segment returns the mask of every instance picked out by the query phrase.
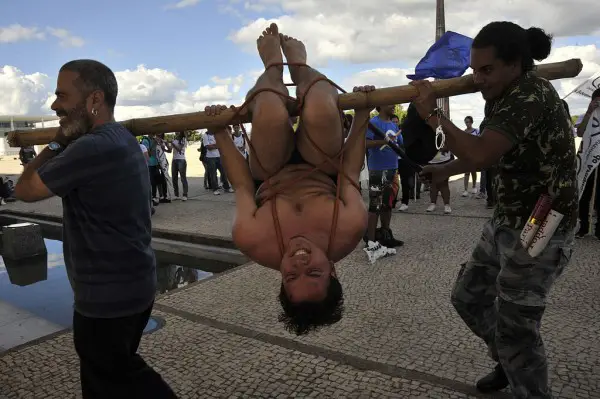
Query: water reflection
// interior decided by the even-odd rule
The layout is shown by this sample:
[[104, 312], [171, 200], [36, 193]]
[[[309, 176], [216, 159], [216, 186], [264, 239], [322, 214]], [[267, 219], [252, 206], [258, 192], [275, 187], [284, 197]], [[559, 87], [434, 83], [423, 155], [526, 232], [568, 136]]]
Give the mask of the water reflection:
[[[0, 258], [0, 300], [26, 310], [38, 316], [61, 326], [68, 327], [72, 325], [73, 299], [73, 293], [66, 272], [62, 250], [62, 243], [58, 241], [45, 239], [44, 241], [48, 252], [46, 257], [34, 257], [18, 262]], [[161, 294], [211, 276], [213, 274], [198, 269], [168, 264], [159, 264], [157, 268], [157, 294]], [[152, 328], [156, 322], [151, 319], [146, 329]], [[197, 262], [206, 262], [201, 259]]]
[[42, 281], [47, 280], [48, 262], [48, 257], [46, 253], [18, 260], [14, 260], [9, 258], [4, 259], [4, 263], [10, 282], [15, 285], [24, 286], [30, 285]]
[[157, 268], [157, 293], [163, 294], [164, 293], [179, 288], [183, 287], [189, 284], [203, 279], [212, 276], [212, 273], [206, 272], [201, 270], [175, 265], [162, 265]]

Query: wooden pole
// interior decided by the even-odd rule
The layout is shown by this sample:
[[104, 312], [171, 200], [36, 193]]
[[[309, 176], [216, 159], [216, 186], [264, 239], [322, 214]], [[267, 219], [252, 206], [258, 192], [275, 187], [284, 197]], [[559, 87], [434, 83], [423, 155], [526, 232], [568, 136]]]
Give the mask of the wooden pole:
[[[131, 133], [137, 136], [152, 133], [164, 133], [205, 128], [216, 128], [230, 123], [235, 111], [229, 109], [216, 116], [210, 116], [200, 112], [134, 119], [121, 122]], [[352, 93], [340, 94], [338, 103], [341, 109], [346, 110], [360, 108], [372, 108], [383, 105], [407, 103], [418, 95], [417, 89], [410, 85], [377, 89], [367, 94], [363, 93]], [[479, 91], [473, 82], [473, 78], [471, 74], [460, 77], [432, 82], [437, 97], [442, 98], [473, 93]], [[12, 131], [8, 133], [7, 140], [11, 147], [16, 147], [46, 144], [52, 140], [58, 128], [35, 129], [24, 131]], [[581, 59], [572, 59], [567, 61], [539, 65], [536, 69], [538, 75], [549, 80], [575, 77], [581, 72], [582, 64]], [[251, 123], [251, 117], [245, 109], [235, 123]], [[290, 116], [297, 116], [296, 112]]]

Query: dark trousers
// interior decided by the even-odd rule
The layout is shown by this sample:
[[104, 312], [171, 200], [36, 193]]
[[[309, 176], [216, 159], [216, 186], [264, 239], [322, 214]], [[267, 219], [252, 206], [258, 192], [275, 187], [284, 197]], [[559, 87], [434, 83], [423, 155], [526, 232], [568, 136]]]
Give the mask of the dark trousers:
[[158, 188], [161, 180], [161, 176], [160, 167], [157, 165], [153, 166], [148, 166], [150, 175], [151, 190], [152, 190], [151, 194], [153, 198], [157, 197]]
[[145, 362], [137, 352], [143, 331], [148, 321], [152, 309], [152, 305], [142, 313], [120, 318], [89, 318], [75, 311], [73, 319], [73, 331], [75, 348], [80, 360], [80, 375], [83, 399], [93, 399], [176, 398], [175, 394], [161, 376], [149, 366]]
[[167, 192], [168, 194], [167, 188], [167, 184], [165, 176], [163, 170], [162, 170], [159, 165], [158, 170], [159, 170], [158, 185], [158, 189], [160, 197], [165, 198], [167, 198]]
[[209, 170], [210, 188], [213, 190], [217, 190], [219, 187], [217, 176], [217, 171], [219, 172], [224, 189], [227, 190], [231, 188], [223, 165], [219, 156], [214, 158], [206, 158], [206, 162]]
[[[598, 178], [597, 168], [587, 180], [586, 184], [579, 203], [579, 209], [580, 231], [586, 233], [588, 233], [590, 229], [590, 207], [592, 202], [592, 198], [594, 183]], [[600, 207], [600, 187], [597, 186], [594, 201], [594, 207], [597, 211]], [[595, 234], [600, 237], [600, 218], [598, 218], [596, 222]]]
[[177, 198], [179, 195], [179, 174], [181, 178], [183, 189], [183, 196], [187, 198], [188, 192], [187, 169], [187, 161], [184, 159], [174, 159], [172, 162], [171, 168], [174, 192], [174, 194]]
[[205, 160], [201, 160], [204, 170], [205, 171], [203, 181], [205, 190], [210, 188], [210, 171], [208, 165]]
[[492, 186], [497, 172], [495, 167], [490, 168], [485, 170], [486, 178], [485, 182], [487, 197], [487, 204], [490, 205], [495, 205], [496, 201], [496, 196]]
[[408, 205], [409, 199], [413, 196], [410, 194], [414, 191], [415, 185], [415, 171], [411, 168], [402, 160], [402, 159], [398, 159], [398, 171], [400, 178], [402, 194], [401, 197], [401, 203]]
[[479, 191], [481, 194], [485, 194], [486, 192], [487, 183], [486, 176], [486, 172], [484, 169], [482, 172], [481, 170], [480, 185]]

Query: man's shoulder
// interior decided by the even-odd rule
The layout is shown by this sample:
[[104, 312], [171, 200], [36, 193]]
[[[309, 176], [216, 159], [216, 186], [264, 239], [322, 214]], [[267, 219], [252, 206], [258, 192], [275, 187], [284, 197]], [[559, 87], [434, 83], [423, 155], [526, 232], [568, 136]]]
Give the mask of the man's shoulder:
[[131, 132], [120, 123], [116, 122], [107, 122], [93, 129], [92, 132], [98, 134], [115, 133], [119, 135], [123, 134], [127, 138], [126, 132], [129, 136], [133, 136]]
[[553, 89], [553, 88], [549, 81], [534, 74], [529, 72], [519, 80], [519, 82], [509, 91], [508, 95], [504, 98], [504, 102], [509, 104], [514, 103], [522, 104], [524, 102], [532, 103], [535, 102], [544, 102], [546, 97]]

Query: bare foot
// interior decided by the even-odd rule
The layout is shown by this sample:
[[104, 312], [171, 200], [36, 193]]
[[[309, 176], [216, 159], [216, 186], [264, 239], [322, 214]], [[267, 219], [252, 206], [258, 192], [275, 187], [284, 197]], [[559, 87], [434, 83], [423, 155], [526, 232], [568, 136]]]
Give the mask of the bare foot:
[[[257, 48], [266, 70], [257, 80], [254, 87], [247, 93], [246, 100], [254, 96], [256, 91], [267, 89], [276, 91], [284, 105], [288, 108], [288, 98], [289, 92], [283, 81], [283, 65], [279, 65], [268, 68], [270, 65], [283, 63], [283, 57], [281, 51], [281, 38], [276, 24], [272, 23], [257, 40]], [[250, 102], [248, 109], [252, 115], [256, 103], [256, 100]], [[268, 92], [264, 95], [260, 94], [256, 97], [271, 97], [273, 92]]]
[[[305, 64], [307, 59], [307, 55], [305, 45], [300, 41], [292, 37], [286, 36], [281, 33], [281, 47], [288, 63], [291, 64], [297, 63], [301, 64]], [[294, 66], [289, 66], [291, 76], [294, 83], [298, 84], [298, 70], [303, 67]]]
[[[257, 40], [257, 49], [265, 67], [268, 67], [273, 64], [282, 63], [283, 59], [281, 52], [281, 40], [277, 25], [273, 22], [263, 33]], [[283, 66], [272, 67], [277, 69], [283, 73]]]

